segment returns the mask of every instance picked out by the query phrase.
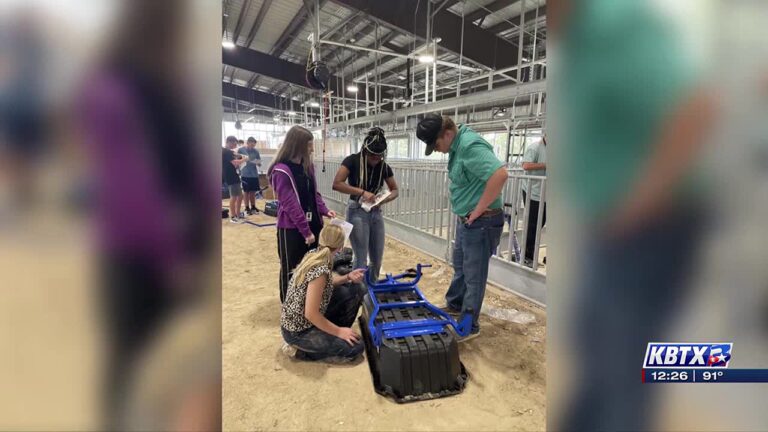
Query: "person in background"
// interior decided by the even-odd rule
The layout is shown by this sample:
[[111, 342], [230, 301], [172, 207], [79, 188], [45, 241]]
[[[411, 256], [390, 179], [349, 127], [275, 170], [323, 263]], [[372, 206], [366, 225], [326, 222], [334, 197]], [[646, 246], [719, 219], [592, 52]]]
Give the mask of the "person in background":
[[241, 168], [240, 173], [242, 180], [242, 185], [245, 195], [245, 210], [247, 215], [256, 214], [259, 212], [255, 205], [256, 199], [256, 194], [259, 190], [259, 178], [258, 167], [261, 166], [261, 159], [260, 154], [256, 148], [256, 141], [254, 137], [248, 137], [246, 146], [238, 149], [238, 153], [248, 159], [245, 165]]
[[[528, 220], [524, 259], [524, 264], [529, 267], [532, 267], [536, 243], [536, 230], [538, 222], [539, 207], [541, 202], [541, 191], [542, 181], [526, 180], [522, 182], [523, 203], [529, 204], [528, 215]], [[526, 175], [539, 176], [546, 176], [546, 137], [543, 137], [541, 141], [533, 144], [526, 149], [523, 158], [522, 167]], [[546, 202], [542, 211], [542, 228], [546, 223]], [[530, 201], [526, 200], [530, 194]]]
[[281, 303], [285, 300], [290, 274], [308, 251], [317, 247], [317, 238], [323, 226], [322, 215], [333, 219], [337, 213], [328, 209], [318, 191], [312, 162], [313, 142], [314, 137], [310, 131], [300, 126], [294, 126], [288, 132], [283, 143], [268, 170], [268, 176], [279, 203], [277, 219], [278, 253], [280, 260], [280, 297]]
[[[572, 274], [573, 319], [555, 326], [567, 348], [568, 376], [572, 387], [560, 412], [552, 410], [551, 423], [554, 430], [590, 431], [599, 430], [659, 430], [660, 399], [656, 389], [641, 383], [637, 368], [649, 342], [669, 340], [668, 328], [695, 299], [690, 297], [703, 235], [707, 232], [708, 218], [699, 162], [717, 109], [710, 93], [701, 87], [701, 76], [685, 49], [682, 31], [654, 2], [617, 2], [606, 0], [584, 2], [560, 0], [550, 26], [560, 53], [559, 71], [568, 77], [567, 84], [555, 87], [559, 107], [557, 120], [547, 129], [558, 137], [568, 136], [568, 144], [558, 148], [562, 162], [557, 178], [565, 188], [562, 203], [577, 231], [580, 255]], [[610, 362], [592, 361], [591, 355], [611, 352]]]
[[296, 268], [290, 281], [281, 314], [281, 331], [285, 342], [297, 348], [295, 358], [309, 361], [324, 360], [354, 360], [360, 356], [364, 348], [360, 335], [351, 329], [366, 291], [361, 283], [365, 270], [357, 269], [343, 276], [332, 276], [331, 267], [334, 254], [343, 248], [345, 240], [344, 231], [337, 225], [328, 225], [319, 234], [319, 248], [307, 253]]
[[104, 374], [103, 392], [91, 401], [104, 404], [103, 421], [89, 427], [98, 430], [170, 430], [174, 424], [184, 424], [183, 430], [209, 430], [220, 424], [221, 404], [214, 401], [221, 381], [219, 365], [222, 351], [203, 349], [190, 356], [175, 354], [165, 358], [163, 365], [182, 364], [185, 387], [171, 388], [167, 380], [154, 380], [156, 392], [174, 393], [174, 403], [161, 409], [163, 424], [147, 427], [138, 425], [149, 413], [130, 411], [132, 399], [138, 398], [146, 387], [138, 378], [146, 371], [146, 357], [161, 345], [172, 348], [181, 344], [167, 332], [193, 310], [196, 322], [205, 330], [216, 326], [215, 315], [201, 319], [197, 313], [203, 309], [217, 312], [211, 295], [221, 291], [207, 282], [210, 267], [219, 261], [220, 231], [212, 229], [214, 210], [221, 200], [214, 170], [210, 170], [210, 155], [217, 151], [199, 140], [206, 134], [193, 110], [198, 100], [189, 98], [193, 92], [180, 77], [189, 72], [190, 50], [185, 48], [191, 23], [188, 2], [180, 0], [136, 0], [121, 3], [110, 35], [91, 70], [84, 71], [71, 111], [87, 163], [84, 168], [90, 177], [94, 223], [93, 250], [98, 265], [82, 264], [100, 274], [94, 300], [101, 309], [93, 317], [105, 357], [94, 373]]
[[230, 222], [235, 223], [240, 223], [240, 213], [243, 197], [243, 191], [240, 176], [237, 169], [243, 162], [244, 156], [234, 153], [238, 142], [235, 136], [228, 136], [226, 139], [226, 145], [222, 150], [222, 171], [223, 179], [229, 190], [230, 199], [229, 200]]
[[[354, 266], [359, 269], [368, 266], [371, 280], [377, 280], [382, 264], [385, 242], [385, 233], [384, 222], [380, 206], [397, 198], [398, 188], [392, 169], [384, 160], [387, 148], [387, 142], [382, 129], [376, 127], [370, 130], [364, 141], [363, 147], [360, 152], [350, 155], [344, 159], [334, 178], [333, 189], [350, 195], [347, 213], [347, 221], [354, 225], [350, 238], [355, 258]], [[368, 212], [361, 207], [362, 202], [374, 202], [376, 196], [382, 189], [385, 183], [391, 193], [387, 198]]]
[[246, 145], [245, 144], [244, 140], [240, 139], [238, 141], [238, 149], [242, 148]]
[[479, 334], [479, 316], [484, 297], [491, 257], [499, 244], [504, 222], [500, 195], [508, 177], [505, 164], [496, 157], [492, 146], [468, 126], [460, 124], [456, 125], [452, 119], [435, 114], [428, 114], [417, 125], [417, 137], [426, 144], [425, 156], [435, 151], [449, 154], [448, 173], [451, 183], [449, 188], [452, 210], [459, 218], [453, 255], [454, 276], [447, 293], [445, 309], [452, 313], [471, 313], [473, 317], [471, 334], [462, 340], [466, 340]]

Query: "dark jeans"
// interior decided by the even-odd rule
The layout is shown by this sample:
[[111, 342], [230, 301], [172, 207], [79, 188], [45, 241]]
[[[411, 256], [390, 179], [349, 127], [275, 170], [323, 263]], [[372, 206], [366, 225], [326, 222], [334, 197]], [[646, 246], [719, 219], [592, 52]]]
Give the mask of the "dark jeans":
[[286, 295], [291, 274], [294, 269], [301, 261], [308, 251], [318, 246], [319, 232], [313, 232], [317, 241], [311, 245], [305, 245], [305, 239], [297, 229], [287, 229], [277, 228], [278, 246], [278, 254], [280, 259], [279, 296], [282, 304]]
[[453, 253], [454, 276], [446, 296], [446, 303], [454, 309], [464, 311], [470, 307], [473, 311], [473, 331], [479, 330], [478, 320], [487, 282], [490, 258], [495, 251], [499, 244], [504, 224], [504, 215], [501, 213], [495, 216], [480, 218], [468, 227], [458, 220], [456, 238]]
[[690, 273], [704, 224], [700, 214], [688, 211], [677, 211], [661, 216], [646, 226], [620, 239], [607, 239], [598, 230], [586, 237], [592, 240], [585, 248], [585, 262], [576, 288], [575, 322], [570, 339], [574, 342], [575, 391], [568, 403], [564, 418], [556, 419], [561, 422], [553, 430], [593, 431], [598, 430], [645, 430], [654, 427], [647, 422], [653, 418], [653, 386], [641, 383], [639, 372], [648, 342], [666, 341], [666, 330], [670, 320], [688, 295], [686, 278]]
[[[529, 212], [526, 238], [525, 253], [524, 255], [525, 259], [534, 260], [535, 244], [536, 229], [538, 222], [538, 216], [540, 201], [531, 198]], [[542, 211], [542, 227], [544, 227], [546, 223], [546, 202]], [[523, 201], [525, 204], [527, 195], [525, 191], [522, 191], [523, 197]]]
[[[362, 341], [352, 346], [343, 340], [313, 326], [303, 331], [293, 332], [281, 328], [282, 335], [286, 343], [294, 346], [303, 353], [303, 358], [312, 361], [330, 358], [353, 359], [360, 355], [364, 349]], [[335, 288], [324, 316], [332, 323], [340, 327], [351, 327], [356, 318], [364, 296], [366, 292], [362, 284], [348, 283]]]

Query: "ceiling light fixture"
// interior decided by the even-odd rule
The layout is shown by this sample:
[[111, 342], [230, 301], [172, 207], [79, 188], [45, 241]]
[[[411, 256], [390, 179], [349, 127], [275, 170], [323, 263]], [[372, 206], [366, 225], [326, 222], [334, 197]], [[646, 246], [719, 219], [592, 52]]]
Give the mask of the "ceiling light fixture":
[[355, 85], [348, 85], [346, 89], [348, 90], [346, 91], [353, 93], [357, 93], [358, 91], [358, 87]]
[[222, 43], [222, 47], [226, 49], [234, 49], [236, 46], [234, 42], [227, 40], [223, 40]]
[[298, 114], [294, 111], [289, 111], [286, 113], [290, 116], [294, 116]]
[[313, 101], [308, 104], [312, 107], [319, 107], [319, 103], [314, 101]]
[[425, 64], [429, 64], [434, 62], [434, 57], [430, 55], [421, 55], [418, 57], [418, 61], [421, 63]]

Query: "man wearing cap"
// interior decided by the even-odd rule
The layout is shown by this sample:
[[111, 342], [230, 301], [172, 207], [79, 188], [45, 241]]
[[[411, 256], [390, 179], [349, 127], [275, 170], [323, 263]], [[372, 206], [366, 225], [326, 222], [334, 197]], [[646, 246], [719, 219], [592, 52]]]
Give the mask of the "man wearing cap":
[[426, 144], [426, 156], [435, 151], [449, 154], [448, 169], [450, 184], [449, 190], [452, 210], [459, 217], [453, 254], [454, 277], [446, 295], [446, 309], [452, 313], [472, 312], [473, 316], [472, 332], [465, 340], [480, 333], [478, 319], [485, 293], [490, 259], [499, 244], [504, 222], [500, 194], [508, 176], [505, 166], [496, 156], [491, 145], [465, 124], [456, 125], [451, 118], [429, 113], [417, 126], [417, 137]]

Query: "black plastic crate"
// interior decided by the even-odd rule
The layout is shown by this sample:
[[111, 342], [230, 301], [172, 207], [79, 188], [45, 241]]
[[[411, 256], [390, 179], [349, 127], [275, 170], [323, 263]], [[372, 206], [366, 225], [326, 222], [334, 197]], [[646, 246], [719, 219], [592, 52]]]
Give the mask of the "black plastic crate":
[[[393, 338], [383, 338], [381, 347], [376, 349], [372, 342], [367, 323], [373, 310], [373, 306], [370, 297], [366, 295], [360, 322], [375, 390], [381, 394], [392, 397], [399, 403], [437, 398], [456, 394], [462, 391], [468, 378], [468, 374], [459, 359], [458, 344], [454, 333], [448, 330], [439, 333]], [[440, 318], [427, 308], [422, 306], [380, 310], [374, 322], [381, 323], [432, 318]], [[419, 300], [420, 296], [413, 290], [391, 293], [376, 293], [379, 304]]]

